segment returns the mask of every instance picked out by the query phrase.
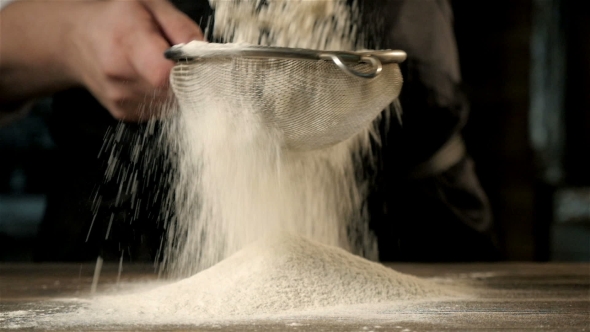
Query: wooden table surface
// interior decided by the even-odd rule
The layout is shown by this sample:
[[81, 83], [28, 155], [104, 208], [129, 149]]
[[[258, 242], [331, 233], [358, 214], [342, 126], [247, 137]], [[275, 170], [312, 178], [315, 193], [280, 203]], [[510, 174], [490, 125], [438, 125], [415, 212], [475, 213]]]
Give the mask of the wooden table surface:
[[[24, 319], [19, 313], [50, 311], [52, 299], [67, 297], [88, 298], [90, 294], [94, 271], [94, 264], [0, 264], [0, 328], [20, 329], [107, 330], [184, 330], [207, 331], [381, 331], [472, 330], [553, 330], [590, 331], [590, 263], [550, 263], [544, 264], [526, 263], [497, 263], [493, 264], [385, 264], [398, 271], [451, 284], [469, 285], [481, 291], [477, 299], [443, 302], [438, 301], [400, 309], [391, 321], [372, 324], [366, 321], [323, 319], [314, 318], [293, 324], [287, 322], [263, 321], [248, 323], [232, 323], [210, 326], [103, 326], [51, 327], [28, 324], [27, 319], [34, 320], [34, 315]], [[120, 274], [118, 264], [104, 264], [97, 287], [97, 293], [114, 293], [119, 288], [146, 281], [157, 280], [158, 276], [151, 265], [124, 265]]]

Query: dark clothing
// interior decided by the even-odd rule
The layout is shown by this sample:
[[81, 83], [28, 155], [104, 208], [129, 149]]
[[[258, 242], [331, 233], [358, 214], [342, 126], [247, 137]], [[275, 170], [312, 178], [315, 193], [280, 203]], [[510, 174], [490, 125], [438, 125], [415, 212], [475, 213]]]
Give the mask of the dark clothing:
[[[435, 171], [428, 175], [414, 176], [415, 170], [429, 163], [429, 159], [447, 142], [457, 136], [466, 123], [468, 115], [468, 104], [460, 86], [461, 80], [450, 5], [446, 0], [420, 1], [402, 0], [398, 1], [376, 0], [369, 8], [365, 8], [365, 19], [374, 22], [385, 22], [374, 36], [383, 36], [373, 42], [385, 49], [401, 49], [407, 52], [409, 58], [401, 65], [404, 81], [400, 100], [403, 111], [402, 124], [392, 121], [392, 126], [386, 134], [382, 151], [382, 162], [376, 188], [369, 201], [372, 227], [379, 238], [380, 259], [384, 260], [433, 261], [493, 260], [499, 258], [489, 203], [480, 185], [471, 159], [465, 155], [454, 166], [442, 171]], [[385, 13], [390, 16], [379, 19]]]
[[[452, 28], [452, 13], [447, 1], [372, 0], [364, 2], [363, 26], [368, 27], [369, 47], [401, 49], [408, 53], [408, 60], [401, 66], [405, 81], [400, 98], [403, 109], [402, 125], [393, 120], [388, 131], [383, 125], [384, 145], [377, 149], [380, 164], [375, 180], [374, 190], [367, 201], [373, 230], [378, 235], [381, 260], [433, 261], [487, 260], [496, 258], [489, 205], [476, 177], [471, 160], [467, 157], [459, 158], [452, 167], [416, 177], [413, 171], [420, 165], [428, 165], [431, 157], [462, 129], [468, 116], [467, 103], [461, 91], [457, 54]], [[142, 208], [132, 207], [132, 197], [114, 180], [105, 182], [104, 175], [109, 166], [110, 151], [99, 156], [107, 130], [113, 130], [117, 124], [89, 93], [81, 90], [73, 90], [56, 95], [51, 129], [61, 153], [60, 174], [56, 174], [54, 192], [50, 193], [47, 213], [40, 230], [38, 260], [91, 260], [101, 253], [104, 257], [119, 256], [124, 249], [134, 259], [153, 260], [159, 248], [163, 232], [163, 216], [158, 213], [163, 198], [153, 192], [163, 192], [161, 179], [167, 170], [164, 160], [146, 165], [135, 165], [137, 174], [137, 195], [144, 197]], [[133, 141], [142, 136], [155, 141], [141, 146], [155, 146], [157, 134], [145, 135], [148, 130], [158, 130], [141, 124], [128, 124], [123, 136], [108, 142], [123, 163], [127, 161]], [[198, 23], [204, 25], [210, 13], [207, 1], [179, 0], [173, 2]], [[93, 202], [99, 195], [102, 201], [97, 205]], [[150, 157], [158, 159], [153, 149]]]

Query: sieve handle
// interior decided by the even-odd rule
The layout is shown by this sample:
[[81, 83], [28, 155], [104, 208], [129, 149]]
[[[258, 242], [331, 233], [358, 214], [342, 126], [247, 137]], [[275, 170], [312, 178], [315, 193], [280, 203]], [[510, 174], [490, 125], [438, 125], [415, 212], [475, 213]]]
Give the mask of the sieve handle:
[[353, 77], [359, 77], [369, 79], [375, 78], [382, 72], [383, 68], [381, 61], [377, 58], [370, 55], [363, 56], [359, 59], [359, 63], [366, 63], [372, 65], [371, 71], [367, 73], [358, 71], [351, 68], [346, 65], [338, 55], [334, 54], [325, 54], [321, 55], [322, 59], [329, 59], [333, 61], [335, 65], [339, 67], [342, 71], [349, 75]]
[[206, 47], [188, 48], [183, 44], [176, 45], [167, 50], [164, 54], [167, 59], [178, 61], [189, 61], [197, 59], [242, 57], [247, 58], [269, 58], [282, 59], [305, 60], [326, 60], [325, 57], [331, 54], [335, 55], [344, 63], [354, 63], [363, 62], [362, 59], [368, 56], [378, 59], [382, 64], [400, 63], [406, 60], [406, 52], [399, 50], [378, 50], [353, 52], [345, 51], [324, 51], [308, 49], [279, 47], [255, 46], [256, 45], [244, 46], [236, 46], [236, 44], [219, 44], [211, 43], [215, 48]]

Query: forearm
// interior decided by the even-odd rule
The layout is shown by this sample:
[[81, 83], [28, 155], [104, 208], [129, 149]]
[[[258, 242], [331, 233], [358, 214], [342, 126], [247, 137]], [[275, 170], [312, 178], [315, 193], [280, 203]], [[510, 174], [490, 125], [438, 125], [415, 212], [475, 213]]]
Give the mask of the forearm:
[[53, 93], [57, 91], [78, 85], [77, 80], [65, 60], [69, 48], [67, 44], [68, 36], [72, 28], [72, 19], [76, 17], [79, 2], [75, 1], [44, 0], [32, 1], [25, 0], [12, 3], [0, 12], [0, 27], [2, 34], [0, 40], [0, 109], [20, 104], [32, 99]]

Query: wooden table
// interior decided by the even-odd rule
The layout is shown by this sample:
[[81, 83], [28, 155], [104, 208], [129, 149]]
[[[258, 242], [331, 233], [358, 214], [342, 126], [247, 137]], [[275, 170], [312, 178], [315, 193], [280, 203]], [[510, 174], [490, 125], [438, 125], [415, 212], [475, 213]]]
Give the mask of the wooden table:
[[[311, 319], [292, 324], [288, 322], [264, 321], [248, 324], [241, 323], [210, 326], [102, 326], [97, 329], [138, 330], [253, 331], [369, 331], [484, 330], [563, 330], [590, 331], [590, 264], [566, 264], [503, 263], [499, 264], [385, 264], [401, 272], [437, 280], [444, 283], [470, 285], [482, 291], [476, 300], [425, 303], [419, 307], [409, 306], [396, 312], [396, 319], [385, 323], [357, 322], [349, 320], [323, 319]], [[0, 328], [12, 327], [18, 312], [41, 311], [50, 307], [48, 300], [63, 297], [89, 297], [94, 271], [94, 264], [0, 264]], [[108, 293], [136, 282], [158, 279], [151, 265], [125, 265], [120, 274], [118, 264], [105, 264], [102, 270], [96, 292]], [[78, 326], [72, 330], [92, 330]]]

